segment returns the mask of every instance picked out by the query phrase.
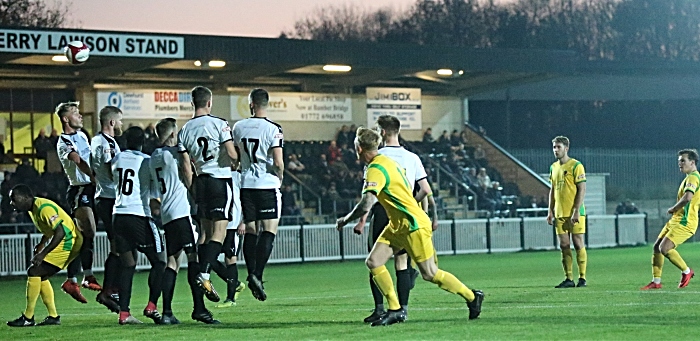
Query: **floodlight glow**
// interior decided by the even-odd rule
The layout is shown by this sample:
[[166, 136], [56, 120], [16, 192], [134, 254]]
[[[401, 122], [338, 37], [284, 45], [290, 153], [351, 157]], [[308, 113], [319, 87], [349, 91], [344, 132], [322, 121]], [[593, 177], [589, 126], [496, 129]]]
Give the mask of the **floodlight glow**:
[[451, 76], [453, 73], [454, 72], [450, 69], [439, 69], [438, 71], [437, 69], [437, 74], [443, 76]]
[[52, 61], [57, 62], [68, 62], [68, 58], [66, 56], [62, 55], [56, 55], [52, 57]]
[[323, 66], [323, 70], [327, 72], [348, 72], [352, 69], [351, 66], [347, 65], [329, 65], [331, 64]]
[[213, 61], [209, 61], [208, 66], [211, 67], [216, 67], [218, 68], [223, 67], [227, 64], [226, 63], [225, 61], [217, 60], [211, 60]]
[[202, 63], [200, 60], [196, 60], [195, 62], [194, 60], [194, 65], [198, 67], [201, 67]]

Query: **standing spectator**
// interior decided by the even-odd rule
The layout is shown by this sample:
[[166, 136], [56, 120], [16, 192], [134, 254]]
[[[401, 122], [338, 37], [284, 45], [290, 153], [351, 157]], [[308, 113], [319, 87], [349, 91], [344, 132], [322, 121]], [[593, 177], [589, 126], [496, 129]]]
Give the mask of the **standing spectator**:
[[328, 155], [328, 160], [331, 164], [332, 163], [341, 157], [342, 153], [341, 149], [338, 147], [336, 141], [331, 141], [330, 145], [328, 148], [327, 157]]
[[354, 142], [353, 144], [353, 148], [351, 148], [346, 144], [341, 144], [341, 155], [344, 161], [345, 160], [352, 160], [356, 158], [356, 153], [354, 149]]
[[427, 128], [423, 135], [422, 140], [423, 143], [431, 143], [435, 142], [435, 140], [432, 135], [432, 128], [428, 127], [430, 128]]
[[354, 149], [354, 143], [356, 136], [357, 126], [354, 124], [352, 124], [349, 129], [350, 133], [349, 138], [349, 145], [353, 147]]
[[52, 148], [55, 148], [58, 142], [59, 136], [58, 138], [58, 133], [56, 129], [52, 129], [51, 133], [49, 137], [50, 143], [51, 141]]
[[351, 139], [350, 129], [347, 125], [343, 125], [336, 135], [336, 140], [338, 145], [341, 145], [353, 143], [355, 142]]
[[34, 140], [33, 145], [37, 158], [42, 160], [46, 160], [47, 154], [48, 151], [54, 147], [51, 142], [47, 136], [46, 137], [45, 129], [41, 128], [36, 139]]

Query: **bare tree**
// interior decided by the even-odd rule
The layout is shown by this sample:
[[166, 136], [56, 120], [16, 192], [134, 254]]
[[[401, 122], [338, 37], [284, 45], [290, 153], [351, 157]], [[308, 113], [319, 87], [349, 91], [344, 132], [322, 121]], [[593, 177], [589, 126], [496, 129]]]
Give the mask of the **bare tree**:
[[57, 2], [52, 5], [48, 5], [45, 1], [39, 0], [0, 0], [0, 26], [17, 27], [44, 27], [49, 28], [64, 27], [73, 23], [69, 18], [69, 5], [63, 5]]

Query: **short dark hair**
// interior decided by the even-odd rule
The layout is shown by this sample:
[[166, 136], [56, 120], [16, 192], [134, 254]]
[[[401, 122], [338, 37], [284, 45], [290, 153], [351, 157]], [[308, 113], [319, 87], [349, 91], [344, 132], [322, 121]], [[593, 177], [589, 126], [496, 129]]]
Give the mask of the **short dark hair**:
[[249, 95], [249, 102], [255, 106], [255, 107], [259, 107], [264, 108], [268, 106], [269, 102], [269, 96], [268, 92], [264, 89], [260, 88], [256, 88], [252, 90], [251, 91]]
[[140, 151], [145, 143], [145, 133], [143, 129], [137, 126], [132, 126], [127, 129], [123, 134], [126, 141], [126, 145], [127, 149], [132, 150], [136, 150]]
[[33, 198], [34, 194], [32, 190], [28, 185], [22, 184], [18, 184], [11, 189], [13, 195], [17, 195], [27, 198], [25, 197]]
[[399, 119], [397, 117], [389, 115], [382, 115], [377, 118], [377, 123], [381, 129], [385, 130], [387, 134], [395, 135], [399, 133], [401, 124]]
[[155, 128], [156, 135], [161, 143], [163, 143], [171, 133], [175, 130], [176, 126], [176, 119], [168, 117], [160, 120], [156, 125]]
[[552, 141], [553, 144], [560, 143], [566, 147], [568, 148], [570, 146], [570, 142], [568, 138], [564, 136], [556, 136]]
[[79, 102], [75, 101], [71, 101], [67, 102], [61, 103], [56, 107], [55, 112], [59, 117], [61, 119], [62, 119], [71, 107], [78, 108], [79, 108]]
[[111, 120], [116, 119], [117, 115], [122, 114], [122, 110], [117, 107], [113, 106], [106, 106], [100, 110], [99, 115], [99, 120], [101, 125], [104, 126]]
[[699, 157], [698, 151], [696, 149], [688, 148], [690, 149], [685, 149], [678, 151], [678, 156], [686, 155], [689, 160], [694, 161], [697, 165]]
[[212, 97], [212, 91], [206, 87], [202, 86], [198, 86], [193, 88], [191, 92], [192, 97], [192, 101], [195, 110], [201, 108], [207, 107], [207, 102], [211, 101]]

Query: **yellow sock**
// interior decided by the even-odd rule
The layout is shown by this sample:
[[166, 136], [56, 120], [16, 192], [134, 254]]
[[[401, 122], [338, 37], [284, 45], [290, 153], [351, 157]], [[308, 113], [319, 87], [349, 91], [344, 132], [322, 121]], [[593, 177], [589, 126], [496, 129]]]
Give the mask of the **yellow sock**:
[[676, 267], [682, 271], [685, 271], [688, 267], [684, 260], [683, 259], [678, 252], [674, 249], [671, 249], [666, 255], [670, 262], [672, 262]]
[[26, 298], [26, 309], [23, 315], [28, 318], [33, 318], [34, 314], [36, 302], [39, 296], [41, 288], [41, 277], [28, 277], [27, 281]]
[[41, 289], [40, 293], [43, 301], [48, 311], [48, 315], [51, 317], [56, 317], [58, 316], [55, 304], [54, 297], [54, 292], [50, 282], [47, 280], [41, 281]]
[[577, 263], [579, 271], [579, 277], [585, 279], [586, 277], [587, 257], [587, 253], [585, 247], [578, 250], [576, 250], [577, 256]]
[[473, 301], [475, 297], [472, 291], [465, 285], [454, 276], [450, 273], [442, 270], [438, 270], [432, 280], [432, 282], [438, 285], [442, 289], [451, 293], [460, 295], [464, 299], [469, 302]]
[[389, 310], [397, 310], [401, 308], [398, 299], [397, 295], [394, 289], [394, 285], [391, 276], [387, 270], [386, 266], [381, 266], [370, 270], [373, 277], [374, 282], [387, 300]]
[[573, 280], [572, 269], [573, 271], [573, 257], [572, 252], [570, 248], [566, 248], [561, 251], [562, 253], [562, 262], [565, 273], [567, 279], [572, 280]]
[[665, 259], [662, 253], [653, 253], [652, 260], [653, 279], [654, 278], [661, 278], [663, 265]]

